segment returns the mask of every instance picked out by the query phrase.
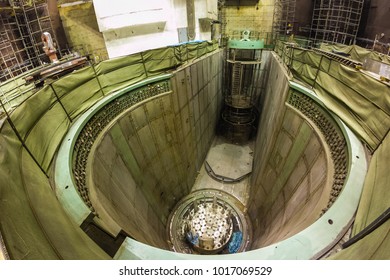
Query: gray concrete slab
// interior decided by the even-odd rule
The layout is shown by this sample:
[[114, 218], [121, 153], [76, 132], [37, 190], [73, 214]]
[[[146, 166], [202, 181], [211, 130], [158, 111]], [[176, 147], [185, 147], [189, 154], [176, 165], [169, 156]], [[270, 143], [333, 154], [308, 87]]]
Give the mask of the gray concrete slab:
[[253, 155], [253, 151], [248, 144], [244, 145], [239, 145], [223, 142], [223, 139], [217, 137], [213, 145], [210, 149], [207, 156], [206, 160], [215, 173], [218, 175], [234, 179], [237, 179], [251, 172], [252, 170]]
[[[244, 174], [251, 172], [253, 156], [253, 143], [251, 142], [245, 145], [239, 146], [228, 143], [224, 138], [216, 136], [213, 143], [206, 158], [210, 164], [211, 163], [215, 172], [219, 172], [228, 177], [233, 177], [237, 176], [239, 177]], [[208, 175], [204, 166], [203, 165], [193, 186], [192, 191], [203, 189], [216, 189], [225, 191], [232, 195], [242, 202], [246, 207], [249, 195], [249, 181], [250, 175], [239, 182], [232, 183], [220, 182], [214, 179]]]

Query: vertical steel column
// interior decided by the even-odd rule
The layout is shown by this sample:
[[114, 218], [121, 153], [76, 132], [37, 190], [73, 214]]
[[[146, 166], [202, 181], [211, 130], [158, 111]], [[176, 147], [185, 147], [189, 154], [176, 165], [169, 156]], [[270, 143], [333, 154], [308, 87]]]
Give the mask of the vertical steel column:
[[49, 85], [53, 92], [56, 97], [56, 98], [60, 105], [62, 107], [70, 122], [74, 122], [73, 121], [71, 117], [67, 111], [65, 107], [61, 101], [54, 88], [52, 84], [53, 83], [49, 83]]
[[188, 40], [191, 41], [195, 40], [196, 35], [195, 28], [195, 9], [194, 0], [187, 0], [186, 3], [187, 14], [187, 18], [188, 32], [187, 31], [188, 36]]
[[99, 79], [95, 68], [93, 63], [92, 65], [91, 63], [91, 66], [94, 72], [95, 77], [98, 83], [100, 90], [102, 94], [102, 96], [104, 96], [104, 92]]

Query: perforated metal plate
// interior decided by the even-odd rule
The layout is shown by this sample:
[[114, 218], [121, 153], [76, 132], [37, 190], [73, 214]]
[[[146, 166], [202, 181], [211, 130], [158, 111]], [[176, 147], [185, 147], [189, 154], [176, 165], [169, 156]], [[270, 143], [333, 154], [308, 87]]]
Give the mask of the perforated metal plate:
[[[192, 193], [179, 202], [170, 217], [168, 225], [168, 233], [172, 251], [194, 254], [228, 254], [246, 251], [249, 247], [251, 232], [251, 227], [249, 219], [245, 214], [243, 205], [234, 197], [224, 192], [216, 190], [200, 190]], [[236, 238], [231, 238], [235, 235], [243, 236], [238, 242]], [[233, 247], [237, 249], [232, 250]]]

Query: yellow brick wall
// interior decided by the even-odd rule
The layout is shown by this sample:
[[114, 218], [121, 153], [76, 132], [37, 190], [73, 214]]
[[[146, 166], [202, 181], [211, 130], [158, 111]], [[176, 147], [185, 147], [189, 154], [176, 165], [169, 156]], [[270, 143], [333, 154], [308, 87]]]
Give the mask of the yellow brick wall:
[[238, 10], [237, 6], [229, 6], [224, 8], [225, 10], [226, 30], [225, 32], [227, 36], [231, 36], [234, 31], [250, 30], [254, 30], [263, 33], [271, 32], [272, 30], [273, 15], [274, 9], [274, 0], [262, 0], [255, 6], [241, 6]]
[[97, 61], [107, 59], [108, 57], [107, 51], [102, 33], [99, 31], [94, 8], [92, 2], [88, 2], [86, 3], [81, 3], [76, 5], [64, 6], [59, 6], [59, 11], [62, 22], [69, 46], [75, 49], [83, 49], [93, 56], [91, 57]]

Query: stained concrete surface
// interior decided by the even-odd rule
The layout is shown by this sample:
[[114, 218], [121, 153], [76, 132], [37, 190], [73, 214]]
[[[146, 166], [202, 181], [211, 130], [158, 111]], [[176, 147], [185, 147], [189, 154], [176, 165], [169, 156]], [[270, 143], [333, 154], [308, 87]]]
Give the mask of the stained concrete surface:
[[[252, 171], [253, 151], [253, 140], [243, 145], [235, 145], [230, 143], [224, 138], [220, 136], [216, 136], [206, 158], [206, 159], [215, 173], [228, 177], [239, 177]], [[226, 183], [218, 181], [209, 176], [203, 164], [191, 191], [191, 192], [202, 189], [216, 189], [225, 191], [237, 198], [245, 207], [249, 197], [249, 175], [239, 182], [233, 183]]]
[[207, 157], [206, 160], [215, 173], [228, 178], [237, 179], [251, 172], [252, 170], [253, 154], [253, 150], [249, 144], [245, 145], [238, 145], [226, 142], [221, 137], [217, 137], [213, 147], [212, 145]]

